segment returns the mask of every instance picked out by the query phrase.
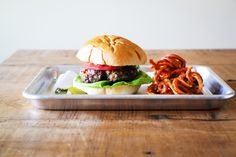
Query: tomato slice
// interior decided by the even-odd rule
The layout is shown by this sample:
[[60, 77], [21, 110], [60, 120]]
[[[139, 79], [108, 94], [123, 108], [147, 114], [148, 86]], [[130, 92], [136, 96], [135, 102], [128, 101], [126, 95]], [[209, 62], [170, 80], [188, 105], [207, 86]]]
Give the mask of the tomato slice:
[[85, 67], [86, 69], [99, 70], [117, 70], [121, 68], [121, 66], [114, 66], [104, 65], [89, 63], [85, 63]]

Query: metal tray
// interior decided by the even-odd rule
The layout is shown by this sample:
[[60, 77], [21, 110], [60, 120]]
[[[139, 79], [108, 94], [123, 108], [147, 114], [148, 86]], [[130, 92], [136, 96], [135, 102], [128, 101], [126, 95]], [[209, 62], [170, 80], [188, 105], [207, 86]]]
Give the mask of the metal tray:
[[[34, 106], [40, 109], [59, 110], [158, 110], [168, 110], [172, 109], [177, 110], [213, 109], [219, 108], [224, 105], [226, 101], [234, 96], [234, 91], [218, 76], [208, 67], [204, 66], [196, 65], [191, 65], [195, 71], [199, 72], [203, 76], [204, 84], [203, 95], [148, 95], [144, 92], [148, 85], [142, 85], [137, 94], [129, 95], [56, 95], [52, 90], [53, 85], [54, 85], [59, 74], [63, 73], [68, 70], [71, 70], [78, 73], [81, 69], [81, 66], [69, 65], [55, 65], [57, 66], [46, 67], [42, 69], [39, 73], [27, 87], [23, 92], [23, 96], [31, 101]], [[147, 66], [140, 66], [141, 69], [149, 74], [149, 75], [153, 75], [152, 70]]]

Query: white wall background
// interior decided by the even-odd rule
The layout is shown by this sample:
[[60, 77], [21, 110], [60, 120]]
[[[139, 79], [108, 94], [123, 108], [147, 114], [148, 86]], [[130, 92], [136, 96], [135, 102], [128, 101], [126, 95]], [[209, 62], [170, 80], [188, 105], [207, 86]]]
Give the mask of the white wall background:
[[18, 49], [74, 49], [79, 48], [84, 41], [99, 34], [115, 34], [123, 36], [135, 42], [145, 49], [170, 49], [203, 48], [236, 48], [236, 0], [0, 0], [0, 62]]

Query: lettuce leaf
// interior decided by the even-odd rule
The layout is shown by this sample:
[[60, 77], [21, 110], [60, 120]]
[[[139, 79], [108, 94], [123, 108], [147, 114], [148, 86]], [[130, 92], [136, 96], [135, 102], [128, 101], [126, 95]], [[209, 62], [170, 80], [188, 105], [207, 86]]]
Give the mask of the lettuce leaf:
[[145, 73], [146, 72], [140, 71], [139, 70], [137, 77], [133, 80], [128, 82], [124, 81], [120, 81], [118, 82], [112, 83], [107, 80], [104, 80], [93, 83], [83, 83], [79, 75], [78, 75], [74, 81], [74, 84], [76, 84], [76, 86], [86, 87], [95, 88], [104, 88], [115, 87], [125, 85], [132, 85], [136, 86], [137, 85], [148, 84], [153, 82], [152, 78]]

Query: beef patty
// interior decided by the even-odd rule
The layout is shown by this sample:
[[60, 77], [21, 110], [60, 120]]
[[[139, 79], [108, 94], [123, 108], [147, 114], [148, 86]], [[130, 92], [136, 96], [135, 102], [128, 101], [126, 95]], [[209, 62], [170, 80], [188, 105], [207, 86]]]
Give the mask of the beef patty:
[[130, 81], [136, 78], [138, 73], [138, 70], [136, 66], [124, 66], [117, 70], [100, 70], [84, 69], [80, 72], [80, 76], [82, 81], [86, 83], [90, 83], [97, 82], [103, 80], [107, 80], [111, 82], [126, 81]]

